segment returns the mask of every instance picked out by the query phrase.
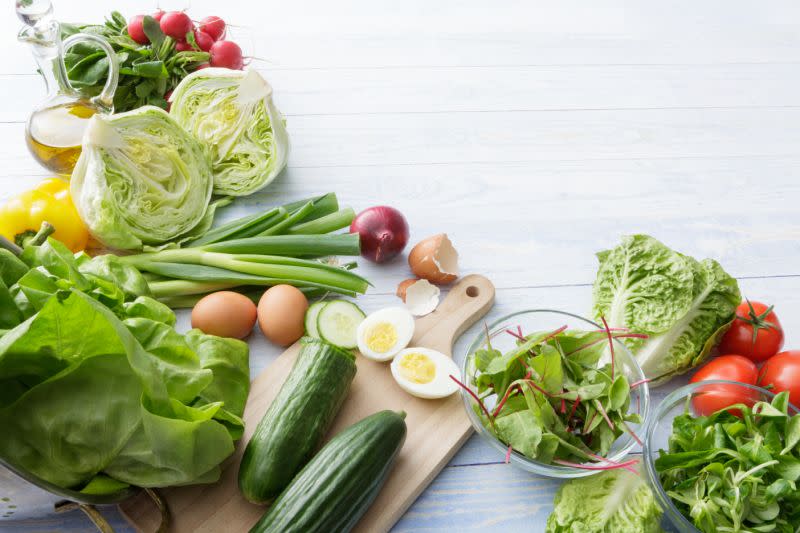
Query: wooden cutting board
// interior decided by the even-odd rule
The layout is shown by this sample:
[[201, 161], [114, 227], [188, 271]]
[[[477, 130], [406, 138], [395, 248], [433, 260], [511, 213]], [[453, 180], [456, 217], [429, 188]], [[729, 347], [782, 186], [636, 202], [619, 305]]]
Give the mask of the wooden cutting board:
[[[356, 376], [346, 401], [328, 437], [374, 412], [385, 409], [404, 410], [407, 414], [408, 434], [398, 460], [377, 499], [356, 527], [358, 532], [377, 533], [388, 531], [452, 457], [471, 433], [472, 429], [459, 394], [440, 400], [424, 400], [413, 397], [401, 390], [392, 378], [388, 363], [377, 363], [358, 356]], [[170, 531], [181, 533], [198, 532], [246, 532], [264, 514], [265, 508], [249, 503], [240, 495], [237, 484], [237, 473], [244, 446], [287, 376], [300, 349], [296, 343], [281, 355], [253, 381], [244, 415], [245, 433], [234, 454], [223, 466], [221, 478], [216, 484], [166, 489], [160, 491], [167, 503], [172, 516]], [[486, 314], [493, 304], [495, 289], [488, 279], [479, 275], [470, 275], [460, 279], [434, 313], [418, 319], [411, 345], [435, 349], [452, 356], [453, 343], [465, 330]], [[143, 494], [120, 504], [121, 511], [139, 531], [152, 532], [159, 527], [160, 514], [151, 500]]]

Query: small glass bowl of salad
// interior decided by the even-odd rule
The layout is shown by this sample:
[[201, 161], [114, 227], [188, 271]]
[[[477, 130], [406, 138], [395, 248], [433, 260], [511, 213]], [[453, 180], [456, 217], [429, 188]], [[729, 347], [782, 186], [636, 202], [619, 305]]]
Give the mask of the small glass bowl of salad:
[[650, 404], [648, 383], [625, 342], [635, 341], [642, 336], [621, 328], [610, 328], [574, 314], [549, 309], [535, 309], [512, 313], [486, 326], [470, 345], [463, 363], [461, 395], [468, 415], [476, 431], [508, 462], [530, 472], [554, 478], [575, 478], [614, 468], [631, 468], [635, 460], [625, 457], [641, 440]]
[[683, 386], [670, 393], [657, 407], [648, 421], [643, 451], [644, 472], [658, 502], [665, 512], [665, 519], [676, 531], [709, 533], [721, 531], [794, 531], [797, 526], [796, 506], [798, 498], [793, 487], [800, 470], [800, 411], [788, 401], [788, 393], [776, 394], [754, 385], [722, 380], [708, 380]]

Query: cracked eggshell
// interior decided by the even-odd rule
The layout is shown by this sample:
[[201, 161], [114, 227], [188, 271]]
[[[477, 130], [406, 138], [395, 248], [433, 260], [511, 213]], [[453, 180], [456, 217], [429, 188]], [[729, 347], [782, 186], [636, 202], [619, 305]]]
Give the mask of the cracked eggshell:
[[427, 238], [416, 244], [409, 254], [408, 259], [409, 266], [415, 275], [436, 284], [450, 284], [459, 276], [458, 259], [458, 254], [453, 245], [446, 234], [442, 233]]
[[438, 307], [440, 294], [440, 289], [424, 279], [409, 279], [402, 282], [398, 285], [397, 294], [405, 303], [408, 310], [415, 316], [423, 316], [432, 312]]
[[404, 302], [406, 301], [406, 294], [407, 288], [418, 281], [419, 281], [419, 278], [412, 278], [401, 281], [398, 285], [396, 291], [396, 295]]

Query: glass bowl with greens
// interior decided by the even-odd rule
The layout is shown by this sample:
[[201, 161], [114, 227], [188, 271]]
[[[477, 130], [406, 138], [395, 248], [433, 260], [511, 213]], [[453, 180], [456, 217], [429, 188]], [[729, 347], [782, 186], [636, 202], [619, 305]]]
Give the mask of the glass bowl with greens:
[[786, 532], [794, 533], [800, 522], [800, 493], [795, 489], [800, 477], [800, 416], [797, 408], [789, 403], [787, 393], [776, 394], [756, 386], [730, 381], [715, 380], [689, 384], [670, 393], [658, 406], [648, 421], [644, 446], [644, 472], [665, 515], [677, 531], [710, 533], [731, 531]]
[[467, 413], [475, 429], [492, 446], [505, 455], [506, 461], [533, 473], [556, 478], [575, 478], [614, 468], [631, 468], [636, 461], [624, 458], [641, 441], [639, 435], [649, 409], [649, 391], [646, 379], [632, 354], [620, 340], [638, 335], [625, 329], [607, 327], [573, 314], [552, 310], [525, 310], [505, 316], [485, 328], [470, 345], [464, 363], [461, 393]]

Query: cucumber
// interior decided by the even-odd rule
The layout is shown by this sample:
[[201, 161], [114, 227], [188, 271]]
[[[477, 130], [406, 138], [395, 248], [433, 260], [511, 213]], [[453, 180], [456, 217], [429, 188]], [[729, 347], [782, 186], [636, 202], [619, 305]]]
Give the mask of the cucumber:
[[275, 498], [310, 459], [317, 450], [344, 400], [356, 373], [355, 355], [323, 341], [306, 337], [301, 340], [302, 346], [294, 365], [281, 388], [258, 425], [244, 452], [238, 474], [238, 485], [245, 498], [254, 503], [267, 503]]
[[317, 327], [317, 318], [323, 307], [327, 305], [328, 302], [324, 301], [319, 301], [310, 305], [306, 312], [304, 323], [306, 335], [319, 339], [320, 337]]
[[349, 349], [357, 347], [357, 336], [356, 332], [359, 324], [364, 320], [365, 314], [358, 306], [351, 302], [343, 300], [332, 300], [320, 310], [317, 319], [317, 331], [322, 339], [336, 346]]
[[377, 496], [402, 446], [406, 434], [405, 413], [382, 411], [365, 418], [336, 435], [303, 469], [250, 531], [252, 533], [280, 532], [285, 533], [310, 533], [347, 532], [352, 529]]

